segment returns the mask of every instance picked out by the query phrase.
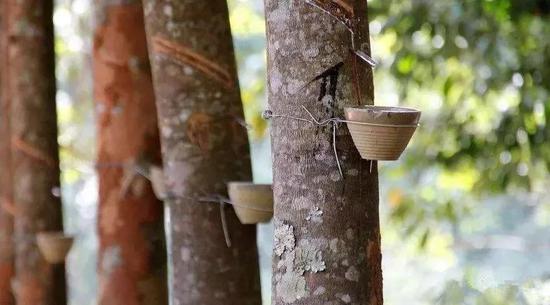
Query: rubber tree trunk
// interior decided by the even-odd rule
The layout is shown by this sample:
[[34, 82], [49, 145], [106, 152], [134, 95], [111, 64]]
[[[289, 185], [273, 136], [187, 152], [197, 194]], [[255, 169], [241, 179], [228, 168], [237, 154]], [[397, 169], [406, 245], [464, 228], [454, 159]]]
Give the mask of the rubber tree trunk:
[[370, 67], [350, 51], [352, 45], [350, 32], [342, 22], [317, 7], [323, 7], [347, 23], [354, 32], [354, 46], [369, 54], [370, 48], [368, 29], [367, 2], [363, 0], [331, 1], [309, 1], [317, 5], [310, 5], [305, 1], [265, 0], [266, 10], [268, 45], [268, 69], [269, 103], [272, 114], [271, 137], [272, 141], [274, 170], [275, 222], [273, 304], [361, 304], [378, 305], [383, 303], [379, 221], [377, 168], [374, 161], [371, 171], [370, 163], [361, 159], [344, 124], [339, 125], [336, 134], [336, 150], [342, 167], [343, 179], [340, 174], [333, 148], [333, 125], [321, 126], [308, 122], [276, 116], [283, 115], [311, 120], [303, 106], [317, 119], [342, 118], [344, 106], [373, 103], [372, 73]]
[[11, 286], [11, 282], [14, 272], [13, 215], [13, 204], [12, 195], [10, 149], [9, 141], [10, 137], [9, 130], [7, 126], [9, 118], [7, 114], [9, 110], [6, 100], [2, 97], [2, 107], [0, 110], [0, 119], [1, 123], [0, 130], [0, 214], [0, 304], [10, 305], [14, 304]]
[[11, 107], [10, 113], [13, 185], [13, 199], [15, 210], [15, 259], [16, 277], [12, 285], [18, 305], [61, 305], [66, 303], [65, 273], [63, 264], [51, 265], [44, 260], [36, 245], [36, 234], [42, 231], [62, 231], [62, 208], [59, 196], [60, 176], [57, 136], [57, 123], [55, 97], [56, 92], [53, 26], [52, 18], [53, 10], [53, 0], [6, 0], [6, 9], [8, 44], [8, 65], [3, 68], [9, 69], [4, 80], [9, 92]]
[[223, 208], [232, 247], [227, 246], [223, 231], [219, 204], [200, 200], [226, 194], [226, 181], [251, 181], [251, 169], [246, 129], [242, 125], [243, 112], [238, 84], [227, 6], [225, 0], [214, 0], [160, 1], [146, 0], [144, 6], [146, 25], [160, 126], [166, 188], [171, 198], [167, 203], [170, 267], [170, 300], [173, 305], [261, 304], [259, 276], [255, 226], [240, 224], [232, 208]]
[[8, 118], [5, 111], [6, 107], [2, 99], [2, 108], [0, 111], [0, 119], [2, 122], [0, 129], [0, 170], [0, 236], [0, 304], [5, 305], [10, 305], [14, 304], [11, 286], [11, 281], [14, 275], [13, 217], [11, 213], [13, 212], [12, 196], [11, 191], [12, 186], [11, 182], [9, 146], [9, 129], [6, 129], [6, 119]]
[[10, 113], [9, 98], [6, 93], [4, 81], [5, 77], [7, 59], [6, 47], [7, 37], [5, 29], [5, 17], [3, 3], [0, 7], [0, 23], [1, 27], [0, 34], [0, 56], [3, 67], [0, 70], [0, 173], [0, 304], [7, 305], [14, 305], [14, 300], [11, 288], [11, 280], [14, 275], [13, 224], [13, 209], [11, 169], [11, 158], [9, 114]]
[[97, 22], [94, 38], [94, 80], [98, 133], [99, 210], [98, 221], [98, 231], [100, 244], [98, 273], [99, 281], [99, 305], [167, 305], [166, 256], [164, 237], [163, 206], [161, 201], [157, 200], [147, 179], [138, 173], [140, 167], [146, 169], [148, 164], [160, 164], [160, 148], [153, 88], [148, 57], [141, 1], [134, 1], [103, 0], [96, 2]]

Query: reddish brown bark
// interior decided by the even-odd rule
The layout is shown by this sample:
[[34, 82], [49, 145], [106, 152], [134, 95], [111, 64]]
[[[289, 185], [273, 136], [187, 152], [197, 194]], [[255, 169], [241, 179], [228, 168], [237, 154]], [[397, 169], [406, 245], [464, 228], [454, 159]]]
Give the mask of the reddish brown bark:
[[148, 0], [144, 2], [146, 26], [153, 70], [156, 100], [158, 108], [167, 192], [172, 196], [166, 206], [170, 219], [168, 228], [170, 261], [170, 300], [172, 305], [259, 305], [261, 301], [255, 226], [240, 224], [232, 208], [225, 208], [228, 229], [232, 244], [231, 248], [227, 248], [220, 218], [220, 210], [217, 203], [201, 202], [200, 198], [205, 196], [226, 195], [226, 182], [234, 180], [249, 181], [252, 177], [246, 129], [239, 125], [243, 112], [236, 73], [236, 68], [226, 0], [209, 0], [164, 1]]
[[118, 1], [97, 1], [98, 23], [94, 37], [94, 93], [96, 101], [98, 133], [99, 208], [98, 227], [100, 244], [99, 257], [99, 305], [167, 305], [166, 271], [162, 203], [156, 198], [148, 181], [133, 168], [143, 166], [149, 163], [160, 163], [160, 148], [153, 88], [149, 65], [142, 7], [139, 1], [123, 4]]
[[[14, 300], [11, 288], [11, 280], [14, 275], [13, 236], [13, 217], [10, 212], [12, 212], [12, 201], [11, 160], [9, 116], [10, 111], [8, 94], [4, 82], [6, 69], [1, 67], [0, 74], [0, 173], [0, 304], [5, 305], [14, 305]], [[5, 27], [4, 8], [0, 5], [0, 55], [2, 66], [6, 67], [7, 60], [6, 47], [7, 37]]]
[[16, 279], [11, 282], [18, 305], [61, 305], [66, 303], [64, 265], [52, 266], [45, 261], [39, 252], [36, 243], [36, 233], [43, 231], [62, 231], [62, 221], [61, 202], [59, 197], [54, 196], [54, 189], [59, 188], [59, 165], [57, 133], [55, 70], [53, 30], [53, 1], [23, 0], [6, 0], [4, 5], [7, 21], [6, 35], [8, 35], [6, 72], [4, 79], [10, 100], [11, 145], [13, 182], [13, 198], [15, 217], [14, 226]]

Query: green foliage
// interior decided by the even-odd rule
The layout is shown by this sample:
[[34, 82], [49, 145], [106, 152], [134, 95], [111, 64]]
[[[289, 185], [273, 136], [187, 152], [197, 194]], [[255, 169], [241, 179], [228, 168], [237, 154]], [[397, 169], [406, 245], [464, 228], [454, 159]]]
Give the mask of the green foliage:
[[392, 54], [373, 54], [383, 58], [382, 67], [388, 67], [398, 83], [397, 90], [403, 103], [421, 108], [426, 113], [413, 150], [408, 151], [406, 163], [415, 167], [436, 164], [453, 171], [475, 170], [478, 174], [473, 188], [478, 191], [502, 191], [511, 187], [536, 188], [540, 180], [546, 177], [550, 162], [550, 131], [547, 127], [550, 117], [550, 38], [550, 20], [535, 9], [540, 1], [481, 1], [448, 0], [444, 1], [372, 1], [372, 17], [381, 23], [381, 36], [392, 35], [399, 37], [387, 47]]
[[414, 1], [369, 1], [375, 58], [381, 59], [381, 63], [375, 75], [377, 86], [388, 87], [383, 83], [395, 84], [387, 89], [391, 94], [380, 93], [377, 103], [382, 104], [396, 102], [423, 110], [421, 125], [399, 167], [391, 165], [386, 176], [395, 181], [408, 177], [416, 177], [407, 184], [402, 204], [394, 206], [393, 213], [396, 219], [415, 223], [429, 219], [456, 221], [456, 216], [474, 207], [473, 196], [521, 190], [539, 192], [548, 186], [548, 172], [550, 165], [550, 62], [550, 9], [547, 1], [468, 0]]
[[[496, 287], [504, 275], [520, 284], [527, 279], [540, 277], [546, 263], [536, 259], [538, 251], [535, 246], [512, 248], [514, 238], [520, 238], [522, 243], [543, 243], [548, 231], [548, 222], [536, 222], [548, 209], [548, 199], [543, 199], [549, 186], [550, 142], [550, 1], [475, 0], [405, 1], [369, 0], [374, 57], [381, 62], [375, 72], [375, 87], [377, 91], [377, 104], [410, 106], [423, 110], [421, 125], [399, 163], [381, 163], [382, 208], [388, 208], [391, 222], [385, 225], [385, 232], [396, 230], [430, 257], [439, 251], [448, 251], [458, 260], [457, 265], [464, 279], [447, 283], [434, 303], [442, 305], [469, 304], [476, 305], [547, 304], [550, 293], [547, 284], [539, 285], [534, 295], [529, 296], [527, 288], [509, 284]], [[523, 193], [539, 198], [530, 203], [525, 199], [513, 198]], [[506, 237], [501, 241], [491, 239], [496, 233]], [[440, 243], [443, 237], [450, 237], [450, 244]], [[485, 273], [494, 275], [495, 279], [485, 280]], [[521, 271], [512, 272], [512, 265], [519, 266]], [[438, 242], [440, 249], [433, 248]], [[506, 274], [507, 269], [515, 275]]]

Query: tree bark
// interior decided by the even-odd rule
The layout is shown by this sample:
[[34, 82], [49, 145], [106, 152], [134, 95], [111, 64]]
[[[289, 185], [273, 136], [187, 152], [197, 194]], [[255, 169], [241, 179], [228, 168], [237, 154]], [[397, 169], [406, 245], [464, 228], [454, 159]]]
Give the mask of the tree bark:
[[[269, 104], [273, 115], [271, 133], [274, 168], [275, 225], [273, 295], [273, 304], [360, 304], [379, 305], [383, 303], [378, 200], [378, 175], [375, 161], [370, 171], [370, 163], [361, 159], [344, 124], [339, 125], [336, 134], [336, 147], [343, 174], [341, 178], [333, 148], [333, 125], [319, 126], [312, 123], [278, 116], [282, 115], [310, 119], [303, 106], [317, 119], [343, 118], [343, 107], [373, 103], [372, 70], [351, 52], [352, 38], [344, 22], [355, 32], [354, 41], [355, 48], [370, 53], [367, 10], [367, 2], [363, 0], [330, 1], [320, 0], [310, 1], [317, 6], [302, 1], [280, 0], [265, 0], [266, 10], [268, 45], [268, 70]], [[342, 19], [342, 23], [317, 7], [323, 7]]]
[[7, 54], [6, 49], [7, 37], [6, 33], [4, 8], [2, 3], [0, 6], [0, 23], [1, 27], [0, 36], [0, 57], [3, 66], [0, 71], [0, 171], [0, 304], [5, 305], [14, 305], [14, 300], [11, 287], [11, 281], [14, 275], [13, 226], [13, 209], [11, 169], [11, 159], [9, 113], [10, 113], [9, 98], [5, 85], [6, 74]]
[[100, 243], [98, 275], [99, 279], [99, 305], [167, 305], [166, 254], [164, 238], [163, 205], [155, 196], [149, 182], [135, 168], [147, 169], [148, 164], [160, 164], [160, 149], [155, 102], [147, 49], [141, 1], [100, 0], [96, 2], [97, 22], [94, 38], [94, 80], [97, 115], [98, 137], [99, 204], [98, 229]]
[[171, 198], [167, 203], [170, 272], [170, 300], [172, 305], [254, 304], [261, 304], [259, 276], [255, 226], [241, 225], [230, 207], [224, 208], [232, 246], [227, 248], [220, 219], [221, 213], [217, 203], [201, 202], [201, 197], [213, 197], [226, 194], [226, 182], [234, 180], [251, 181], [251, 170], [246, 129], [239, 125], [243, 117], [226, 1], [220, 0], [154, 1], [146, 0], [144, 4], [146, 27], [153, 72], [156, 101], [158, 107], [166, 186]]
[[50, 266], [42, 257], [36, 245], [36, 234], [42, 231], [62, 231], [62, 208], [59, 196], [59, 162], [57, 136], [55, 65], [54, 42], [52, 17], [53, 11], [53, 1], [41, 0], [7, 0], [6, 4], [8, 65], [3, 68], [8, 69], [4, 80], [9, 93], [11, 108], [10, 113], [13, 185], [13, 200], [15, 208], [14, 234], [16, 242], [15, 249], [15, 259], [16, 277], [12, 285], [18, 305], [61, 305], [66, 303], [65, 273], [63, 264]]

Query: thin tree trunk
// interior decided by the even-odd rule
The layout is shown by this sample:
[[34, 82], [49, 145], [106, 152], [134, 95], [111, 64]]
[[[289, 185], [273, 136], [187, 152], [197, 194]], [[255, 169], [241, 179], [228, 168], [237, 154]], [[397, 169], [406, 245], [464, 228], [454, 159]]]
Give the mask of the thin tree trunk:
[[120, 1], [104, 0], [96, 2], [97, 24], [94, 37], [94, 80], [97, 115], [98, 137], [99, 206], [98, 229], [100, 243], [99, 258], [99, 305], [167, 305], [166, 258], [162, 202], [156, 199], [150, 184], [135, 168], [146, 169], [148, 164], [160, 164], [160, 148], [153, 88], [149, 64], [141, 1], [131, 1], [122, 5]]
[[153, 1], [145, 0], [144, 6], [147, 34], [152, 63], [156, 98], [159, 114], [159, 122], [167, 190], [171, 198], [167, 203], [169, 222], [168, 228], [170, 261], [170, 300], [173, 305], [261, 304], [255, 226], [240, 224], [231, 208], [225, 207], [227, 226], [232, 246], [228, 249], [224, 236], [219, 205], [211, 202], [201, 202], [201, 198], [226, 194], [226, 182], [234, 180], [251, 180], [251, 171], [246, 130], [240, 125], [243, 115], [238, 84], [226, 1], [222, 0]]
[[[343, 173], [341, 178], [333, 148], [333, 125], [319, 126], [312, 123], [276, 116], [281, 115], [310, 119], [303, 106], [317, 119], [342, 118], [344, 106], [373, 103], [372, 73], [370, 68], [350, 51], [352, 45], [350, 33], [343, 24], [319, 8], [304, 1], [278, 0], [265, 0], [267, 21], [269, 102], [272, 113], [272, 127], [271, 132], [274, 168], [275, 222], [273, 304], [360, 304], [379, 305], [383, 303], [378, 200], [378, 179], [376, 163], [370, 168], [370, 163], [361, 159], [344, 124], [339, 125], [336, 134], [336, 146]], [[316, 1], [309, 1], [329, 10], [346, 22], [354, 32], [355, 47], [369, 53], [370, 49], [368, 29], [367, 4], [365, 0]]]
[[0, 56], [3, 67], [0, 70], [0, 165], [0, 304], [5, 305], [14, 305], [14, 300], [11, 287], [11, 281], [14, 275], [13, 215], [9, 213], [13, 211], [11, 168], [10, 130], [9, 121], [10, 116], [9, 97], [5, 88], [5, 77], [7, 58], [6, 48], [7, 38], [6, 32], [4, 8], [2, 3], [0, 7], [0, 23], [1, 27], [0, 36]]
[[15, 207], [15, 253], [16, 277], [13, 287], [18, 305], [58, 305], [66, 303], [64, 265], [50, 265], [41, 257], [36, 244], [36, 233], [43, 231], [62, 231], [62, 208], [59, 194], [59, 165], [55, 95], [56, 94], [53, 25], [52, 19], [53, 9], [53, 1], [23, 0], [7, 0], [8, 36], [8, 71], [6, 81], [11, 100], [11, 138], [13, 169], [13, 199]]

